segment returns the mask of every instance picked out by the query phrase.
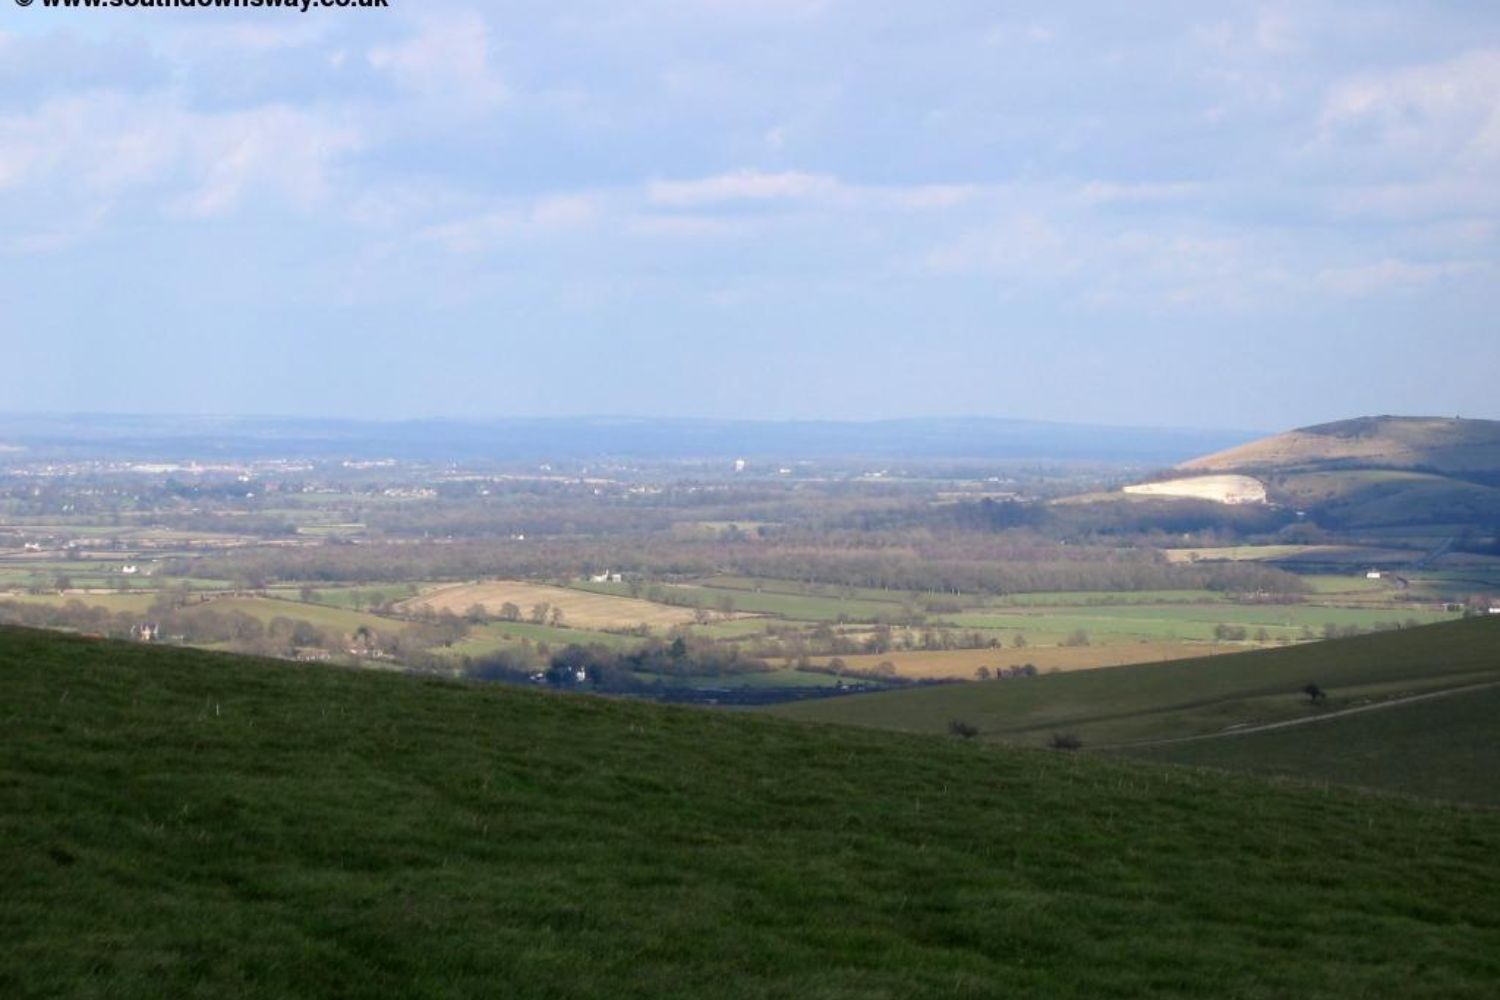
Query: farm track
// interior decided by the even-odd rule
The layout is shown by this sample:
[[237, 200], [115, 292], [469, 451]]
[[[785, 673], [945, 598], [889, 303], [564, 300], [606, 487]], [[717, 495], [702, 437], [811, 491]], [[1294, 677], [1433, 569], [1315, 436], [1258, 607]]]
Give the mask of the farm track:
[[1500, 687], [1500, 680], [1392, 699], [1349, 708], [1310, 717], [1251, 726], [1237, 727], [1214, 733], [1096, 746], [1094, 750], [1120, 750], [1172, 745], [1229, 738], [1321, 723], [1354, 715], [1401, 707], [1406, 705]]

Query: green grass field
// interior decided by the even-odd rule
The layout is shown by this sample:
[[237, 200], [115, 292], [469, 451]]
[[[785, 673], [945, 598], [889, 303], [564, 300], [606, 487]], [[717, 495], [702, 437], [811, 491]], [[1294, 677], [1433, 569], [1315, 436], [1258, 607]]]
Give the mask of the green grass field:
[[[892, 618], [900, 613], [901, 605], [893, 601], [876, 601], [832, 595], [825, 596], [689, 584], [674, 584], [665, 588], [676, 603], [691, 606], [696, 603], [710, 610], [718, 608], [721, 600], [730, 599], [736, 612], [772, 615], [796, 621], [830, 622], [843, 620], [854, 621], [873, 621]], [[616, 596], [630, 596], [629, 584], [578, 582], [569, 585], [575, 589]]]
[[618, 634], [533, 624], [526, 622], [497, 622], [474, 627], [468, 636], [453, 645], [451, 651], [454, 655], [479, 657], [499, 650], [518, 646], [525, 642], [546, 644], [556, 650], [571, 644], [587, 645], [596, 644], [615, 649], [631, 648], [643, 642], [640, 638]]
[[387, 602], [404, 600], [414, 596], [427, 584], [421, 583], [359, 586], [318, 587], [314, 589], [313, 602], [351, 610], [369, 607]]
[[[1321, 601], [1358, 604], [1348, 608], [1331, 603], [1271, 605], [1226, 600], [1222, 594], [1205, 590], [1046, 593], [965, 598], [966, 611], [932, 616], [934, 624], [957, 628], [1022, 632], [1033, 642], [1056, 643], [1081, 630], [1095, 643], [1127, 643], [1143, 640], [1213, 640], [1217, 624], [1246, 627], [1252, 633], [1264, 627], [1270, 639], [1298, 640], [1308, 628], [1321, 635], [1324, 625], [1367, 627], [1410, 619], [1425, 624], [1451, 619], [1454, 615], [1424, 606], [1407, 607], [1391, 602], [1370, 606], [1383, 595], [1397, 594], [1391, 585], [1379, 581], [1325, 576], [1310, 580]], [[923, 595], [869, 590], [850, 590], [758, 578], [711, 577], [694, 584], [673, 585], [669, 592], [712, 609], [727, 595], [736, 611], [769, 616], [792, 622], [868, 622], [891, 619], [901, 613], [903, 599], [921, 604]], [[704, 633], [728, 639], [761, 631], [763, 624], [729, 623]], [[621, 596], [630, 594], [629, 584], [577, 583], [576, 589]]]
[[141, 593], [126, 594], [12, 595], [0, 597], [0, 600], [10, 600], [22, 603], [62, 606], [76, 600], [86, 605], [103, 607], [113, 613], [123, 611], [144, 614], [159, 597], [154, 591]]
[[378, 632], [404, 631], [409, 623], [398, 619], [345, 610], [341, 608], [272, 597], [235, 597], [215, 598], [202, 606], [221, 612], [241, 611], [268, 624], [277, 617], [307, 621], [318, 627], [351, 634], [363, 626]]
[[769, 711], [787, 717], [916, 732], [941, 733], [954, 718], [970, 722], [989, 740], [1042, 746], [1056, 732], [1076, 733], [1088, 747], [1214, 733], [1233, 727], [1305, 717], [1311, 710], [1300, 691], [1309, 681], [1328, 691], [1330, 711], [1370, 701], [1500, 679], [1500, 619], [1472, 619], [1426, 627], [1236, 655], [1043, 676], [1032, 679], [888, 692], [826, 702], [777, 706]]
[[1422, 625], [1455, 619], [1457, 614], [1423, 608], [1348, 608], [1301, 604], [1273, 605], [1221, 602], [1211, 604], [1189, 603], [1150, 605], [1124, 605], [1101, 608], [1057, 607], [1029, 607], [1024, 610], [966, 612], [941, 616], [941, 621], [954, 627], [1019, 631], [1031, 637], [1060, 637], [1076, 631], [1086, 632], [1093, 641], [1152, 639], [1213, 640], [1219, 624], [1245, 628], [1252, 633], [1263, 628], [1271, 638], [1298, 639], [1306, 628], [1320, 634], [1324, 625], [1351, 626], [1368, 629], [1386, 623], [1414, 620]]
[[908, 600], [921, 600], [924, 595], [920, 592], [902, 591], [811, 583], [765, 577], [752, 577], [728, 575], [718, 575], [698, 580], [702, 586], [733, 591], [754, 591], [802, 596], [823, 597], [837, 597], [881, 603], [901, 603]]
[[1094, 606], [1217, 603], [1224, 601], [1222, 593], [1206, 590], [1160, 590], [1154, 591], [1093, 592], [1043, 592], [1007, 595], [982, 601], [984, 607], [1017, 607]]
[[0, 697], [6, 720], [0, 805], [0, 990], [6, 997], [339, 996], [718, 998], [1134, 997], [1138, 996], [1490, 998], [1500, 977], [1500, 815], [1193, 770], [907, 735], [807, 726], [743, 714], [683, 710], [0, 630]]

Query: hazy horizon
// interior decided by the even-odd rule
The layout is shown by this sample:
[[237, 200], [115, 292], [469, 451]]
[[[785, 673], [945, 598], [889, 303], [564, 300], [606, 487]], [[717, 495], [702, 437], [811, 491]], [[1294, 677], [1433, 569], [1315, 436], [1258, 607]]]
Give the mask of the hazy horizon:
[[0, 22], [0, 340], [10, 376], [5, 408], [18, 412], [239, 413], [358, 419], [484, 419], [612, 414], [772, 420], [979, 416], [1125, 427], [1284, 429], [1375, 413], [1499, 418], [1500, 336], [1500, 7], [1309, 2], [1006, 5], [960, 0], [933, 5], [837, 0], [673, 0], [555, 5], [491, 0], [392, 0], [390, 10], [54, 10], [5, 4]]

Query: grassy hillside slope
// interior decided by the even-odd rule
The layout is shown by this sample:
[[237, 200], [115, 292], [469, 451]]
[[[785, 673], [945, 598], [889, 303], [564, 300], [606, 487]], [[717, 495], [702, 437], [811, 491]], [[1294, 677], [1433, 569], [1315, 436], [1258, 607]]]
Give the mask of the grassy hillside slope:
[[1500, 421], [1383, 416], [1352, 419], [1304, 428], [1265, 438], [1181, 464], [1180, 469], [1203, 472], [1309, 470], [1344, 467], [1429, 470], [1463, 479], [1490, 477], [1500, 472]]
[[0, 698], [5, 720], [0, 819], [0, 992], [9, 997], [76, 996], [892, 997], [1489, 997], [1500, 978], [1500, 816], [1124, 761], [1003, 749], [914, 736], [790, 725], [778, 720], [446, 683], [0, 629]]
[[[1233, 655], [947, 687], [916, 689], [770, 708], [785, 717], [915, 732], [942, 733], [955, 718], [976, 725], [986, 739], [1041, 746], [1059, 730], [1079, 735], [1087, 746], [1172, 738], [1219, 732], [1229, 727], [1277, 722], [1380, 700], [1500, 679], [1500, 619], [1478, 618], [1340, 640]], [[1328, 705], [1314, 709], [1300, 691], [1311, 681], [1328, 691]], [[1500, 771], [1500, 741], [1492, 741], [1493, 758]]]
[[1264, 482], [1271, 502], [1309, 512], [1317, 524], [1336, 530], [1430, 526], [1489, 528], [1500, 515], [1500, 421], [1381, 416], [1353, 419], [1294, 430], [1183, 463], [1177, 468], [1187, 473], [1246, 474]]
[[1396, 706], [1382, 711], [1340, 717], [1316, 724], [1223, 738], [1128, 750], [1128, 754], [1145, 759], [1297, 777], [1304, 779], [1383, 788], [1420, 796], [1468, 800], [1500, 808], [1500, 687]]

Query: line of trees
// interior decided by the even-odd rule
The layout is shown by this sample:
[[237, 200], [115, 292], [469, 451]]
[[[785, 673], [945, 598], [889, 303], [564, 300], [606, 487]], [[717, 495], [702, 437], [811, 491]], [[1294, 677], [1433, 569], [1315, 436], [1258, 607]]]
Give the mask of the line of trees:
[[343, 544], [245, 549], [197, 559], [176, 559], [163, 564], [164, 574], [245, 581], [253, 586], [278, 581], [308, 583], [399, 583], [417, 579], [475, 579], [493, 577], [551, 580], [574, 578], [603, 564], [652, 580], [673, 580], [722, 572], [841, 586], [938, 594], [1002, 594], [1053, 591], [1104, 592], [1195, 589], [1289, 597], [1305, 592], [1305, 583], [1292, 573], [1253, 563], [1169, 564], [1153, 551], [1032, 544], [970, 544], [938, 539], [921, 544], [882, 547], [865, 538], [861, 544], [790, 547], [662, 540], [650, 543], [624, 539], [525, 543], [478, 542], [460, 545], [439, 542]]

